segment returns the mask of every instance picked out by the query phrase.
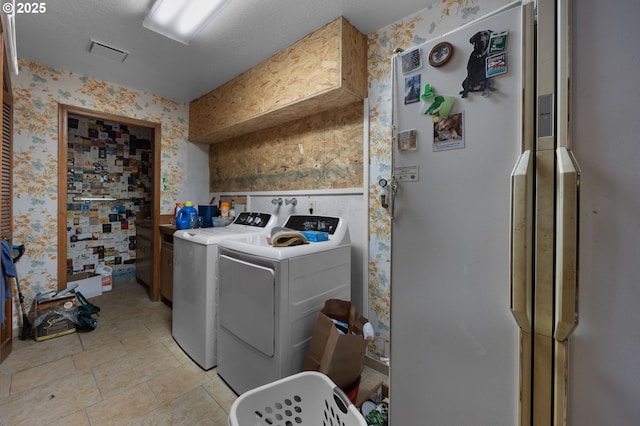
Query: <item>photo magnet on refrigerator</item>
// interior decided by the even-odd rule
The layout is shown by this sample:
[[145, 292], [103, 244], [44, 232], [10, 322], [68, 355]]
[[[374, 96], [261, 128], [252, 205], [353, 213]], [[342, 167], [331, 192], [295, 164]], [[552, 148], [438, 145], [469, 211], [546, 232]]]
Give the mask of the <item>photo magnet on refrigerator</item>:
[[404, 101], [405, 105], [418, 102], [420, 98], [421, 74], [417, 74], [410, 77], [405, 78], [405, 94]]
[[465, 147], [464, 136], [464, 125], [463, 114], [461, 111], [460, 113], [452, 114], [447, 118], [441, 120], [433, 125], [433, 152], [444, 151], [454, 149], [460, 149]]
[[422, 63], [421, 48], [415, 48], [405, 53], [401, 56], [402, 60], [402, 70], [403, 74], [407, 74], [417, 70], [422, 67]]
[[484, 30], [476, 32], [470, 39], [469, 42], [473, 45], [473, 49], [469, 57], [467, 64], [467, 75], [462, 84], [463, 90], [459, 92], [462, 98], [466, 98], [469, 92], [482, 92], [483, 97], [489, 96], [489, 91], [495, 91], [492, 79], [486, 77], [486, 59], [488, 55], [490, 38], [493, 31], [489, 30]]

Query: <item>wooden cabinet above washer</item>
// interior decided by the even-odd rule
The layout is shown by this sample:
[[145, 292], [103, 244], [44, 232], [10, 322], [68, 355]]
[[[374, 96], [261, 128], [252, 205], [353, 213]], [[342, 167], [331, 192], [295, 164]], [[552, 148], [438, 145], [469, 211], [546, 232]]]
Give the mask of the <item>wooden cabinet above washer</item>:
[[274, 126], [320, 112], [351, 104], [367, 97], [367, 38], [345, 19], [341, 17], [308, 35], [292, 45], [205, 95], [191, 102], [189, 110], [189, 141], [204, 143], [214, 143]]

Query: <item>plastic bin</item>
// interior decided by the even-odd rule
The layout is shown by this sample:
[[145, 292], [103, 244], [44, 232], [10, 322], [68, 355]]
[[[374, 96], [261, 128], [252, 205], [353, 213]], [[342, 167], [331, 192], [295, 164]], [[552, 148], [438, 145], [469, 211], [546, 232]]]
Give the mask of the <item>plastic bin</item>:
[[328, 376], [314, 371], [306, 371], [281, 379], [246, 392], [240, 396], [233, 404], [230, 411], [228, 422], [229, 426], [287, 426], [291, 425], [316, 426], [324, 425], [331, 426], [367, 426], [366, 422], [358, 410]]

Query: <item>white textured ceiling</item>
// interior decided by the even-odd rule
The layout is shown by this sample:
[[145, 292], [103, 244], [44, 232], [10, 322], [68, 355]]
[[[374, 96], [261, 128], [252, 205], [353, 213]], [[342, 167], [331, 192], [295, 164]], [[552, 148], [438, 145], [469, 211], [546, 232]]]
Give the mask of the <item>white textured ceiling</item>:
[[[433, 4], [434, 0], [306, 0], [234, 0], [186, 46], [144, 28], [141, 23], [155, 0], [51, 0], [46, 3], [47, 11], [43, 14], [16, 14], [16, 28], [18, 57], [181, 101], [189, 102], [215, 88], [338, 17], [343, 16], [366, 35]], [[124, 63], [90, 54], [88, 50], [91, 39], [131, 53]]]

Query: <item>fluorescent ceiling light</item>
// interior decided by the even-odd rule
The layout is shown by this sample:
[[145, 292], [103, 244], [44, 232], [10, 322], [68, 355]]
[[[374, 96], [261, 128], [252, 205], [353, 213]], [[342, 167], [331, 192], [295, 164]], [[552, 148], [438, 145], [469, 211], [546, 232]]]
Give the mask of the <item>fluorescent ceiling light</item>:
[[[12, 72], [16, 75], [18, 75], [19, 69], [18, 64], [16, 40], [15, 15], [15, 0], [12, 0], [3, 5], [3, 12], [0, 13], [4, 34], [4, 40], [7, 51]], [[8, 9], [10, 12], [6, 13]]]
[[224, 9], [231, 0], [156, 0], [155, 4], [143, 22], [144, 27], [180, 42], [186, 44], [214, 17]]

